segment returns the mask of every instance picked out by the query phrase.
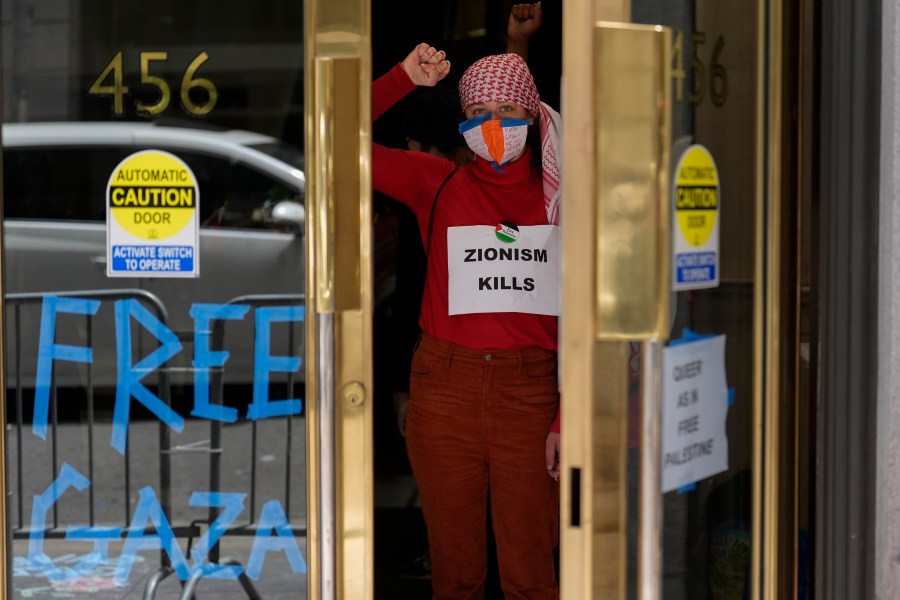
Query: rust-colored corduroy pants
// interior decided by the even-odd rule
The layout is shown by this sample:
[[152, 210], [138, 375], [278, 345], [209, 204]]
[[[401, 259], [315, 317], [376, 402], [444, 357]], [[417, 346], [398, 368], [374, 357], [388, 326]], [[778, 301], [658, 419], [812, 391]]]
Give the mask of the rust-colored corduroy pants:
[[433, 599], [442, 600], [471, 600], [484, 598], [487, 567], [486, 515], [489, 492], [502, 588], [507, 600], [542, 600], [559, 598], [552, 553], [558, 541], [559, 484], [547, 475], [545, 456], [546, 435], [558, 411], [556, 353], [536, 347], [517, 350], [471, 350], [423, 334], [414, 356], [411, 377], [411, 394], [407, 423], [407, 446], [427, 525], [432, 564]]

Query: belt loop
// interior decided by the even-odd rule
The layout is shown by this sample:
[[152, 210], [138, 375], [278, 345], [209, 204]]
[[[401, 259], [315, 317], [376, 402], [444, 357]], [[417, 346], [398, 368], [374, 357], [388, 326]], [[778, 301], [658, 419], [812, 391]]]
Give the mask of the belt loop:
[[445, 358], [444, 363], [444, 368], [448, 370], [451, 365], [451, 361], [455, 347], [455, 344], [449, 343], [448, 341], [447, 345], [447, 349]]
[[517, 373], [520, 376], [524, 375], [525, 371], [524, 366], [525, 363], [524, 350], [520, 349], [516, 351], [518, 360], [518, 364]]

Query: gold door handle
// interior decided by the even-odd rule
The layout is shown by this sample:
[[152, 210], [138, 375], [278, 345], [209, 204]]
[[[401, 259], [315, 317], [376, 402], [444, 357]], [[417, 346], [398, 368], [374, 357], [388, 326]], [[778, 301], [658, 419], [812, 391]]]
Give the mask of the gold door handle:
[[321, 132], [316, 139], [316, 155], [320, 158], [316, 163], [318, 185], [314, 186], [316, 218], [316, 281], [317, 311], [324, 312], [361, 309], [361, 243], [360, 116], [359, 99], [360, 85], [360, 57], [325, 57], [316, 59], [314, 76], [316, 81], [315, 112]]
[[665, 339], [669, 332], [669, 304], [671, 239], [670, 208], [671, 84], [669, 52], [671, 31], [664, 27], [601, 22], [594, 27], [594, 77], [596, 126], [595, 130], [597, 191], [596, 294], [596, 338], [604, 341]]

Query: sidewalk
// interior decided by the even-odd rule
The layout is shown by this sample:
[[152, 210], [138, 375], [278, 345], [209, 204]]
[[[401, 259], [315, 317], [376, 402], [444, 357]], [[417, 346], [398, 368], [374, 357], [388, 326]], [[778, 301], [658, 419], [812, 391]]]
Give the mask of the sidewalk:
[[[76, 578], [56, 583], [49, 582], [46, 576], [34, 576], [26, 569], [28, 540], [17, 540], [13, 545], [14, 560], [13, 573], [13, 598], [60, 598], [110, 600], [126, 598], [142, 598], [146, 584], [151, 575], [159, 569], [159, 552], [147, 550], [139, 553], [131, 568], [131, 572], [124, 587], [117, 586], [113, 580], [121, 550], [122, 542], [110, 543], [110, 559], [94, 568], [90, 577]], [[307, 574], [293, 573], [283, 553], [271, 552], [267, 554], [259, 580], [251, 582], [261, 597], [267, 599], [289, 599], [306, 598]], [[91, 550], [91, 544], [61, 540], [45, 540], [44, 551], [61, 568], [74, 568], [77, 561]], [[249, 598], [239, 582], [206, 578], [201, 581], [196, 589], [196, 597], [234, 600]], [[246, 567], [253, 537], [228, 537], [222, 541], [222, 555], [237, 558]], [[182, 591], [182, 584], [173, 573], [160, 583], [155, 598], [162, 600], [178, 600]], [[305, 539], [298, 539], [302, 551], [305, 555]]]
[[[375, 510], [375, 600], [427, 600], [432, 596], [430, 579], [403, 579], [397, 574], [427, 548], [427, 537], [414, 483], [401, 448], [376, 453]], [[123, 598], [142, 598], [147, 580], [161, 567], [159, 549], [137, 550], [124, 586], [115, 586], [114, 577], [122, 556], [123, 541], [109, 541], [107, 558], [86, 571], [90, 575], [52, 583], [46, 575], [49, 568], [37, 569], [28, 565], [29, 539], [13, 541], [13, 598], [58, 598], [116, 600]], [[94, 473], [89, 488], [61, 490], [56, 507], [59, 532], [69, 527], [88, 525], [88, 494], [93, 489], [97, 525], [126, 527], [123, 458], [109, 448], [109, 424], [98, 424], [94, 436]], [[20, 483], [16, 457], [19, 445], [14, 428], [8, 428], [10, 479], [10, 526], [28, 528], [35, 497], [46, 493], [52, 479], [49, 443], [37, 438], [27, 428], [21, 440], [24, 460]], [[284, 504], [284, 457], [286, 440], [283, 423], [263, 421], [258, 427], [257, 497], [253, 517], [258, 523], [263, 504], [274, 499]], [[195, 453], [173, 456], [171, 491], [172, 506], [171, 526], [178, 527], [207, 516], [208, 509], [188, 506], [192, 492], [209, 490], [208, 454]], [[142, 488], [150, 487], [160, 499], [157, 422], [131, 422], [128, 441], [132, 449], [131, 484], [128, 499], [130, 519], [134, 520]], [[307, 573], [294, 573], [283, 551], [266, 551], [258, 580], [252, 582], [262, 599], [307, 598]], [[248, 422], [229, 426], [224, 431], [221, 490], [228, 493], [249, 493], [251, 480], [248, 455], [250, 428]], [[291, 437], [292, 450], [289, 516], [295, 526], [306, 521], [305, 422], [296, 418]], [[58, 442], [59, 465], [66, 462], [87, 478], [86, 437], [83, 425], [60, 424]], [[53, 562], [55, 568], [72, 570], [94, 549], [94, 542], [43, 538], [43, 551]], [[239, 599], [248, 597], [238, 581], [206, 578], [196, 588], [196, 598]], [[250, 535], [237, 535], [221, 538], [221, 556], [236, 558], [246, 569], [255, 538]], [[172, 446], [199, 447], [209, 438], [208, 422], [188, 420], [183, 434], [173, 434]], [[179, 599], [183, 586], [174, 573], [160, 582], [155, 599]], [[250, 497], [235, 525], [250, 522]], [[187, 553], [187, 539], [179, 538], [177, 542], [189, 565], [195, 561]], [[304, 562], [306, 558], [306, 538], [295, 538]], [[53, 509], [48, 509], [46, 527], [53, 527]], [[23, 499], [20, 522], [18, 499]]]
[[[429, 580], [406, 580], [396, 574], [426, 547], [425, 525], [416, 501], [415, 486], [402, 452], [379, 453], [380, 464], [375, 491], [375, 578], [376, 600], [430, 599], [431, 589]], [[160, 568], [160, 550], [138, 550], [124, 587], [115, 586], [114, 577], [124, 546], [123, 541], [109, 541], [108, 559], [89, 569], [90, 576], [52, 583], [42, 571], [28, 566], [29, 539], [18, 539], [13, 542], [13, 598], [95, 598], [99, 600], [142, 598], [147, 579]], [[94, 436], [94, 473], [89, 488], [62, 490], [55, 506], [59, 528], [88, 525], [88, 496], [93, 491], [97, 525], [122, 527], [126, 525], [124, 459], [109, 448], [110, 425], [98, 423]], [[10, 525], [20, 526], [18, 501], [22, 499], [21, 526], [29, 527], [34, 498], [46, 492], [52, 480], [50, 443], [36, 437], [26, 427], [20, 444], [24, 462], [20, 480], [16, 456], [20, 445], [14, 427], [7, 430], [10, 455]], [[275, 498], [284, 504], [284, 424], [273, 421], [258, 424], [257, 497], [254, 518], [258, 520], [262, 504]], [[191, 453], [173, 456], [171, 492], [173, 507], [171, 526], [177, 527], [206, 516], [208, 509], [188, 506], [192, 492], [210, 489], [208, 454]], [[128, 433], [132, 456], [129, 513], [133, 520], [141, 488], [149, 485], [160, 499], [157, 422], [131, 422]], [[245, 451], [250, 445], [251, 426], [247, 422], [229, 426], [223, 431], [222, 492], [249, 493], [251, 483], [249, 458]], [[263, 598], [306, 598], [307, 575], [293, 572], [283, 552], [266, 552], [259, 580], [252, 583]], [[302, 524], [306, 518], [305, 421], [296, 418], [292, 434], [290, 523]], [[64, 461], [87, 478], [89, 471], [84, 425], [70, 423], [58, 425], [58, 469]], [[59, 569], [72, 569], [94, 548], [93, 542], [43, 538], [43, 551]], [[197, 586], [197, 598], [248, 598], [238, 581], [206, 578]], [[209, 423], [202, 421], [187, 421], [183, 434], [172, 434], [172, 446], [200, 447], [209, 437]], [[246, 567], [254, 540], [253, 536], [225, 536], [221, 541], [221, 555], [236, 558]], [[155, 598], [178, 599], [183, 585], [174, 573], [161, 582]], [[249, 495], [236, 525], [249, 522], [251, 509]], [[302, 557], [306, 559], [306, 538], [296, 538]], [[53, 509], [47, 511], [46, 527], [53, 527]], [[187, 539], [177, 539], [180, 550], [186, 554]]]
[[[27, 564], [28, 540], [17, 540], [13, 545], [14, 558], [13, 598], [88, 598], [100, 600], [118, 600], [124, 598], [142, 598], [147, 580], [159, 567], [159, 551], [141, 551], [132, 566], [127, 587], [118, 587], [113, 583], [122, 542], [111, 543], [109, 550], [110, 559], [92, 570], [93, 576], [52, 584], [45, 576], [28, 573]], [[420, 510], [416, 508], [377, 508], [375, 514], [375, 600], [428, 600], [431, 596], [430, 580], [403, 579], [398, 574], [405, 565], [424, 550], [425, 528]], [[306, 598], [307, 576], [293, 573], [283, 553], [268, 553], [260, 579], [252, 583], [262, 598], [271, 599]], [[44, 552], [61, 568], [74, 568], [77, 561], [91, 550], [91, 544], [62, 540], [44, 540]], [[213, 598], [225, 600], [247, 599], [247, 595], [237, 581], [204, 579], [197, 588], [196, 598]], [[222, 540], [222, 555], [237, 558], [246, 566], [253, 541], [252, 537], [227, 537]], [[183, 586], [174, 573], [162, 581], [155, 597], [162, 600], [178, 600]], [[297, 539], [305, 558], [305, 539]], [[183, 551], [185, 541], [179, 539]]]

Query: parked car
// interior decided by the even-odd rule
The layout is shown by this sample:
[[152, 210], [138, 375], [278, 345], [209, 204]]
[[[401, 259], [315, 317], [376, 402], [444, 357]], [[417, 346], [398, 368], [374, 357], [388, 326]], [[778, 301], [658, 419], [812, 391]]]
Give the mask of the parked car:
[[[196, 303], [223, 303], [246, 294], [302, 294], [305, 288], [304, 205], [305, 182], [302, 153], [269, 136], [246, 131], [219, 131], [144, 123], [11, 123], [2, 125], [4, 202], [5, 286], [6, 293], [63, 292], [134, 288], [156, 295], [167, 308], [169, 328], [176, 332], [185, 347], [174, 364], [182, 366], [182, 380], [190, 380], [193, 328], [190, 307]], [[199, 278], [177, 279], [159, 277], [115, 278], [106, 277], [106, 187], [113, 170], [127, 156], [145, 149], [163, 150], [177, 156], [191, 168], [198, 182], [200, 198]], [[41, 307], [22, 307], [19, 324], [14, 326], [14, 311], [7, 309], [8, 385], [34, 386]], [[94, 350], [92, 383], [98, 387], [116, 384], [115, 339], [112, 302], [106, 302], [97, 314], [91, 346]], [[252, 380], [253, 314], [240, 323], [228, 323], [226, 347], [231, 354], [225, 370], [227, 381], [248, 383]], [[83, 317], [60, 316], [56, 342], [87, 346]], [[84, 365], [56, 361], [57, 384], [64, 386], [82, 386], [87, 378]], [[285, 333], [274, 332], [272, 354], [301, 354], [302, 334], [295, 336], [293, 349], [284, 348]], [[140, 337], [142, 348], [134, 350], [136, 360], [157, 346], [148, 332]]]

